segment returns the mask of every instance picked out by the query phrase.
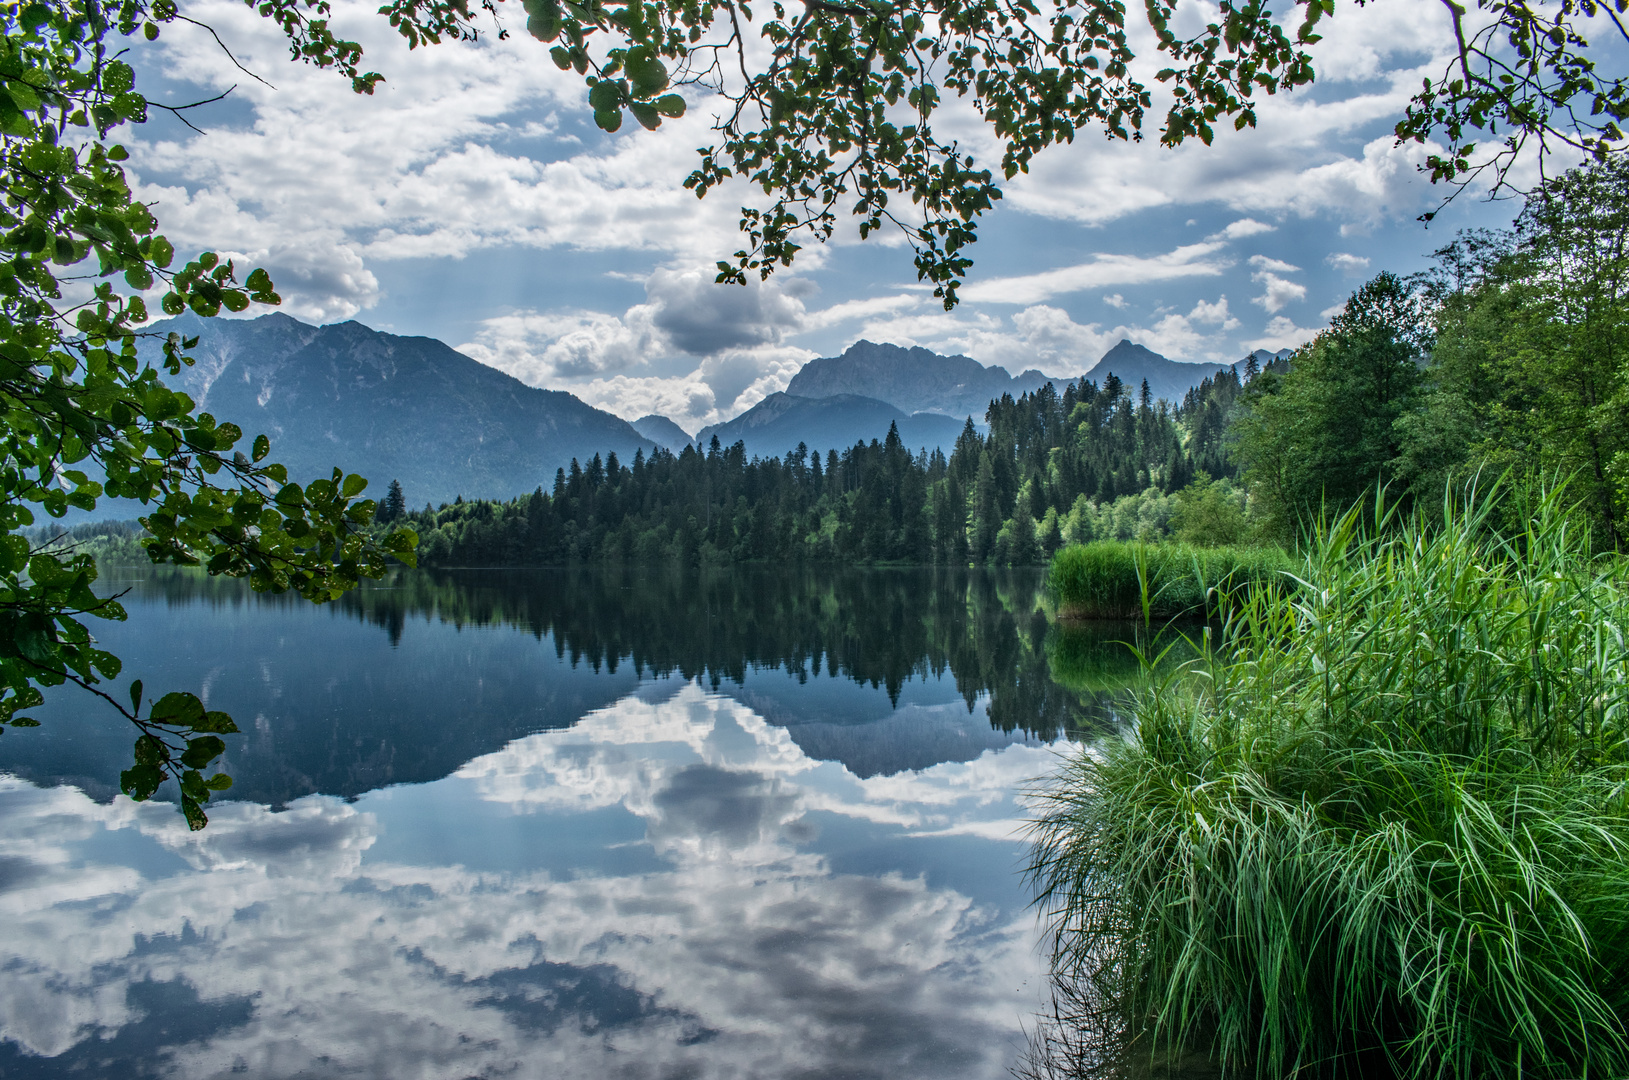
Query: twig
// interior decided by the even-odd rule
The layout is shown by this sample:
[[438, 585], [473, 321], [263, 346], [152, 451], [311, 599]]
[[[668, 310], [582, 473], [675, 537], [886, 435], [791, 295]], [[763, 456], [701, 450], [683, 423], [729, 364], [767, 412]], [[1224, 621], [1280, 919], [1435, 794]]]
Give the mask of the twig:
[[207, 24], [177, 13], [173, 18], [202, 28], [209, 32], [221, 49], [238, 69], [253, 78], [272, 89], [277, 89], [274, 85], [244, 66], [224, 43], [213, 28]]
[[147, 102], [150, 106], [169, 111], [189, 128], [202, 135], [207, 133], [190, 122], [182, 113], [185, 111], [223, 100], [236, 88], [236, 84], [215, 97], [202, 100], [178, 107], [152, 102]]

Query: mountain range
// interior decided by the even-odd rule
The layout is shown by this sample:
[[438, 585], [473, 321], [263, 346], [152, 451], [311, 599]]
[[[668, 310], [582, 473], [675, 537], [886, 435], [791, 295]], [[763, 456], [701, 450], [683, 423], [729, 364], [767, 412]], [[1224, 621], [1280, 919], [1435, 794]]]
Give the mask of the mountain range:
[[[919, 347], [909, 348], [860, 340], [839, 356], [811, 360], [792, 378], [785, 392], [772, 394], [734, 419], [701, 430], [695, 444], [705, 448], [715, 434], [725, 447], [740, 439], [750, 455], [780, 455], [802, 442], [812, 449], [846, 448], [856, 441], [883, 437], [890, 423], [897, 424], [904, 445], [911, 450], [940, 448], [948, 455], [969, 416], [981, 430], [990, 401], [1008, 393], [1016, 397], [1057, 380], [1031, 368], [1014, 377], [1002, 366], [987, 367], [965, 356], [944, 356]], [[1180, 402], [1186, 391], [1225, 366], [1172, 361], [1140, 345], [1122, 339], [1086, 375], [1100, 384], [1110, 373], [1118, 376], [1135, 397], [1145, 379], [1154, 398]], [[642, 432], [655, 439], [655, 428], [641, 428]]]
[[656, 444], [676, 454], [682, 451], [685, 446], [694, 444], [695, 440], [668, 417], [657, 414], [649, 414], [631, 422], [635, 430], [642, 436], [649, 439]]
[[1002, 366], [986, 367], [964, 355], [944, 356], [924, 348], [875, 343], [861, 339], [839, 356], [812, 360], [805, 364], [786, 387], [787, 394], [808, 398], [824, 398], [846, 393], [883, 401], [908, 414], [930, 412], [961, 418], [971, 416], [981, 421], [990, 402], [1007, 392], [1015, 397], [1041, 387], [1049, 378], [1034, 368], [1013, 376]]
[[778, 391], [731, 421], [705, 428], [697, 435], [697, 445], [706, 448], [715, 435], [723, 447], [742, 440], [748, 456], [780, 456], [802, 442], [815, 451], [847, 449], [857, 442], [883, 438], [891, 424], [896, 424], [904, 446], [913, 452], [940, 447], [947, 455], [966, 422], [943, 414], [924, 412], [908, 414], [888, 402], [856, 394], [838, 394], [816, 398]]
[[[354, 321], [318, 327], [278, 313], [250, 320], [200, 319], [190, 313], [155, 325], [140, 347], [147, 363], [160, 362], [159, 336], [170, 330], [198, 338], [194, 365], [165, 380], [188, 393], [202, 410], [238, 424], [249, 437], [263, 432], [272, 439], [273, 458], [288, 466], [295, 479], [326, 475], [336, 465], [370, 478], [376, 499], [395, 478], [412, 506], [468, 498], [507, 498], [552, 483], [555, 469], [613, 451], [627, 463], [637, 450], [705, 448], [715, 435], [724, 447], [742, 440], [749, 455], [782, 455], [801, 442], [819, 452], [883, 438], [894, 423], [908, 449], [951, 449], [969, 416], [980, 427], [991, 398], [1034, 391], [1052, 379], [1032, 368], [1016, 375], [958, 356], [861, 340], [839, 356], [811, 360], [792, 378], [786, 391], [770, 395], [739, 416], [691, 436], [668, 417], [650, 414], [630, 423], [564, 392], [538, 389], [461, 354], [438, 340], [379, 332]], [[1174, 401], [1221, 365], [1177, 363], [1124, 339], [1091, 368], [1087, 376], [1100, 382], [1112, 372], [1135, 394], [1145, 378], [1154, 396]], [[1258, 363], [1281, 355], [1260, 353]]]
[[1205, 378], [1226, 369], [1226, 365], [1172, 361], [1142, 345], [1123, 339], [1113, 347], [1086, 373], [1086, 377], [1101, 385], [1110, 374], [1116, 375], [1125, 383], [1135, 399], [1144, 380], [1148, 383], [1152, 399], [1180, 403], [1188, 389], [1197, 385]]
[[[201, 410], [238, 424], [249, 438], [264, 432], [272, 440], [272, 459], [287, 465], [292, 479], [325, 476], [337, 465], [371, 479], [370, 496], [381, 499], [391, 478], [400, 480], [410, 505], [447, 502], [455, 498], [504, 498], [552, 484], [556, 468], [614, 450], [625, 459], [656, 445], [621, 418], [592, 407], [567, 392], [538, 389], [463, 355], [436, 339], [388, 334], [353, 321], [315, 328], [278, 312], [252, 320], [200, 319], [190, 313], [153, 325], [159, 335], [171, 330], [199, 338], [195, 365], [164, 381], [191, 395]], [[156, 365], [160, 359], [158, 343], [148, 338], [143, 359]]]

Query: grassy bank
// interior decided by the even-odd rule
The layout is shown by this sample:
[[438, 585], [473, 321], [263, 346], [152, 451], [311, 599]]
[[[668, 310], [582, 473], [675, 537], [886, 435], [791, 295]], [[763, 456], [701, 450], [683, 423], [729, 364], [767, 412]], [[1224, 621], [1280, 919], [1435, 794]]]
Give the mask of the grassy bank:
[[1048, 569], [1048, 584], [1058, 602], [1059, 615], [1065, 618], [1140, 620], [1197, 617], [1216, 612], [1217, 596], [1238, 594], [1254, 584], [1282, 589], [1291, 582], [1286, 574], [1298, 568], [1300, 563], [1277, 547], [1225, 547], [1203, 548], [1177, 543], [1153, 544], [1113, 541], [1100, 541], [1063, 548], [1055, 554]]
[[1256, 587], [1229, 620], [1218, 651], [1137, 696], [1137, 733], [1072, 757], [1042, 794], [1031, 872], [1053, 930], [1060, 995], [1046, 1066], [1064, 1072], [1144, 1071], [1153, 1057], [1199, 1051], [1238, 1076], [1570, 1077], [1629, 1074], [1629, 653], [1623, 566], [1589, 560], [1582, 535], [1553, 500], [1538, 509], [1525, 533], [1502, 540], [1488, 534], [1491, 500], [1482, 497], [1433, 530], [1401, 527], [1365, 537], [1355, 516], [1335, 524], [1309, 554], [1307, 588], [1292, 595]]

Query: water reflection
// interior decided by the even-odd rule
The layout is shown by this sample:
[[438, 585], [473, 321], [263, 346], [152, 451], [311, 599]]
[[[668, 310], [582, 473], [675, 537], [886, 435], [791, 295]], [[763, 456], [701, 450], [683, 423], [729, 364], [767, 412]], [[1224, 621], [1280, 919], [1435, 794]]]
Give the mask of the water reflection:
[[[236, 718], [245, 735], [229, 740], [225, 768], [235, 779], [234, 796], [280, 806], [309, 793], [355, 796], [389, 784], [431, 781], [528, 733], [572, 725], [583, 714], [633, 692], [645, 681], [674, 676], [731, 696], [788, 729], [805, 752], [867, 776], [974, 758], [989, 748], [1101, 729], [1113, 722], [1117, 688], [1134, 675], [1120, 645], [1108, 646], [1122, 668], [1093, 667], [1109, 678], [1079, 682], [1071, 631], [1047, 620], [1037, 571], [835, 570], [692, 572], [598, 571], [403, 573], [324, 609], [248, 593], [242, 584], [175, 570], [103, 582], [128, 589], [129, 623], [97, 625], [96, 632], [148, 686], [192, 690]], [[105, 800], [130, 753], [131, 734], [107, 707], [69, 689], [36, 713], [46, 726], [0, 742], [0, 768], [41, 783], [71, 783]]]
[[564, 729], [537, 732], [470, 760], [446, 779], [343, 798], [305, 796], [280, 813], [250, 802], [222, 806], [204, 834], [189, 834], [169, 807], [97, 802], [74, 789], [0, 780], [0, 811], [12, 827], [0, 838], [0, 914], [10, 929], [0, 952], [0, 1072], [7, 1076], [89, 1074], [475, 1076], [1002, 1076], [1044, 982], [1029, 916], [1012, 880], [1021, 781], [1045, 769], [1051, 750], [1026, 739], [963, 761], [864, 777], [808, 754], [788, 732], [737, 700], [680, 677], [652, 680]]
[[111, 783], [130, 755], [131, 730], [87, 696], [56, 695], [36, 728], [0, 738], [0, 973], [0, 1076], [423, 1076], [986, 1077], [1006, 1074], [1046, 985], [1017, 868], [1023, 858], [1021, 790], [1077, 738], [1110, 723], [1135, 666], [1118, 642], [1130, 627], [1066, 628], [1049, 619], [1035, 572], [852, 570], [689, 572], [580, 570], [401, 574], [322, 610], [186, 572], [110, 574], [102, 584], [129, 588], [130, 622], [94, 628], [148, 686], [192, 690], [239, 721], [224, 764], [238, 782], [203, 834], [189, 834], [173, 807], [116, 798]]

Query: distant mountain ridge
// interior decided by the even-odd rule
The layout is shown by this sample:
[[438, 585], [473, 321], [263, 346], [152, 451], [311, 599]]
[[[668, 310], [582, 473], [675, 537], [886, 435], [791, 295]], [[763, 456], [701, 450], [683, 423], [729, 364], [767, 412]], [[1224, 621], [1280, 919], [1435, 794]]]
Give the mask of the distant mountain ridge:
[[1111, 373], [1126, 384], [1134, 399], [1138, 394], [1143, 380], [1148, 382], [1152, 399], [1163, 399], [1175, 404], [1180, 403], [1188, 390], [1197, 385], [1205, 378], [1227, 369], [1227, 365], [1173, 361], [1141, 345], [1124, 338], [1113, 347], [1086, 373], [1086, 377], [1101, 385]]
[[861, 339], [838, 357], [818, 358], [805, 364], [786, 387], [787, 394], [808, 398], [825, 398], [848, 393], [887, 402], [907, 414], [934, 412], [961, 419], [970, 416], [981, 423], [990, 401], [1006, 394], [1018, 395], [1038, 389], [1050, 379], [1034, 368], [1013, 376], [1002, 366], [987, 367], [964, 355], [944, 356], [924, 348], [875, 343]]
[[[252, 320], [199, 319], [189, 313], [151, 328], [199, 337], [195, 365], [165, 380], [193, 397], [200, 409], [272, 438], [272, 457], [288, 466], [293, 478], [321, 477], [337, 466], [370, 479], [369, 495], [381, 499], [390, 480], [398, 479], [411, 505], [451, 501], [455, 497], [504, 499], [552, 483], [555, 469], [614, 451], [625, 461], [661, 446], [678, 453], [688, 444], [704, 449], [715, 435], [725, 447], [742, 440], [750, 455], [778, 456], [802, 443], [820, 452], [883, 438], [894, 423], [907, 449], [950, 449], [969, 416], [981, 427], [990, 400], [1063, 383], [1031, 368], [1014, 377], [1004, 368], [928, 350], [859, 341], [840, 356], [809, 361], [780, 392], [729, 421], [704, 428], [694, 439], [669, 418], [652, 413], [630, 424], [563, 391], [538, 390], [429, 338], [397, 336], [351, 322], [315, 327], [278, 312]], [[1124, 339], [1086, 373], [1099, 383], [1112, 372], [1134, 393], [1146, 378], [1154, 396], [1178, 402], [1187, 389], [1224, 366], [1175, 362]], [[159, 348], [151, 337], [140, 345], [144, 360], [157, 365]]]
[[909, 415], [885, 401], [852, 394], [838, 394], [817, 399], [779, 391], [730, 421], [702, 429], [695, 443], [705, 450], [716, 435], [722, 447], [743, 441], [748, 456], [778, 456], [794, 449], [801, 442], [814, 451], [845, 450], [858, 442], [884, 438], [891, 423], [897, 426], [904, 446], [912, 452], [939, 447], [947, 453], [966, 421], [931, 413]]
[[695, 440], [677, 424], [667, 417], [659, 414], [649, 414], [631, 422], [634, 429], [642, 436], [677, 455], [685, 446], [694, 444]]
[[[638, 448], [651, 453], [655, 444], [624, 421], [565, 392], [535, 389], [432, 338], [391, 335], [352, 321], [317, 328], [278, 312], [252, 320], [200, 319], [190, 313], [152, 326], [159, 335], [171, 330], [199, 338], [195, 365], [163, 380], [193, 397], [200, 409], [239, 425], [248, 437], [263, 432], [272, 440], [272, 458], [289, 467], [291, 480], [325, 476], [336, 466], [369, 478], [368, 496], [381, 499], [390, 480], [399, 479], [410, 505], [451, 501], [454, 497], [504, 499], [552, 484], [556, 468], [614, 450], [630, 460]], [[141, 346], [144, 360], [157, 365], [160, 347], [149, 338]]]

